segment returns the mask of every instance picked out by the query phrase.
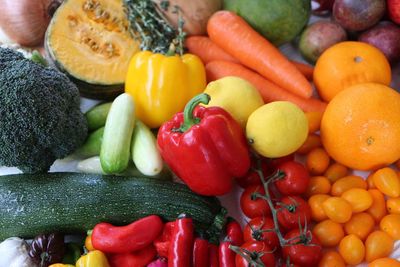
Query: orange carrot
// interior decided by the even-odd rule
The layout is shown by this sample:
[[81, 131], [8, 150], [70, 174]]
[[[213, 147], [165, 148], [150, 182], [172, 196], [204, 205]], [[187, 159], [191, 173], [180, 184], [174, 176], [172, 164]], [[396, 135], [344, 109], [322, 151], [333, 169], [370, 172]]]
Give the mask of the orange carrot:
[[314, 80], [313, 79], [313, 77], [314, 67], [304, 63], [292, 60], [293, 61], [291, 61], [294, 66], [310, 81]]
[[185, 45], [190, 53], [197, 55], [202, 60], [204, 64], [206, 64], [211, 61], [220, 60], [235, 62], [238, 62], [238, 60], [231, 56], [205, 36], [191, 36], [186, 39]]
[[266, 79], [257, 73], [239, 64], [226, 61], [214, 61], [207, 64], [206, 67], [207, 78], [209, 82], [215, 80], [228, 76], [236, 76], [245, 79], [254, 85], [258, 90], [266, 103], [274, 101], [289, 101], [299, 106], [303, 111], [307, 112], [314, 111], [323, 112], [327, 104], [315, 98], [303, 98], [285, 90]]
[[250, 26], [244, 19], [232, 12], [228, 11], [218, 11], [212, 15], [208, 22], [207, 28], [208, 34], [211, 40], [229, 54], [236, 58], [244, 65], [256, 71], [276, 84], [285, 89], [297, 95], [307, 98], [311, 97], [313, 89], [311, 85], [298, 69], [273, 45]]

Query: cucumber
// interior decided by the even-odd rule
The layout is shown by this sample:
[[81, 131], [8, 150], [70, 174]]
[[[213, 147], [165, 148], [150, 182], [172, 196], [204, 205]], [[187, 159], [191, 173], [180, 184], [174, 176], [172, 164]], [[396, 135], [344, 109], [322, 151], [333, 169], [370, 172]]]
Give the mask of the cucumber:
[[137, 120], [136, 123], [132, 138], [131, 149], [132, 159], [137, 169], [142, 173], [149, 176], [153, 176], [159, 174], [163, 167], [163, 162], [161, 156], [157, 147], [157, 143], [156, 139], [154, 135], [148, 127], [142, 122]]
[[85, 115], [87, 122], [89, 131], [93, 131], [98, 129], [104, 126], [106, 122], [107, 116], [110, 109], [112, 102], [107, 102], [109, 103], [103, 103], [95, 106], [86, 112]]
[[91, 133], [90, 133], [85, 142], [75, 153], [77, 155], [85, 158], [95, 156], [100, 154], [104, 131], [104, 127], [102, 127], [98, 129]]
[[110, 174], [123, 172], [127, 168], [130, 157], [130, 147], [133, 131], [135, 124], [135, 107], [133, 99], [129, 94], [124, 93], [118, 96], [112, 103], [106, 122], [103, 137], [103, 141], [101, 146], [100, 157], [101, 165], [104, 172]]
[[100, 222], [107, 222], [117, 225], [125, 225], [146, 216], [157, 214], [167, 221], [174, 221], [180, 213], [186, 213], [193, 218], [197, 233], [212, 233], [215, 237], [220, 234], [225, 222], [226, 211], [220, 204], [218, 198], [201, 196], [194, 193], [185, 185], [166, 181], [137, 177], [107, 176], [73, 173], [46, 173], [44, 174], [23, 174], [0, 176], [0, 240], [13, 236], [25, 238], [31, 238], [41, 233], [60, 232], [66, 234], [72, 234], [85, 233]]
[[[79, 161], [76, 168], [79, 172], [95, 174], [105, 174], [101, 166], [100, 159], [98, 156], [94, 156], [84, 160]], [[123, 173], [116, 174], [114, 175], [121, 176], [146, 176], [148, 175], [144, 174], [138, 170], [134, 164], [128, 164], [128, 166]], [[172, 174], [170, 170], [165, 166], [166, 167], [162, 167], [162, 171], [156, 175], [148, 176], [148, 177], [153, 179], [168, 180], [172, 180]]]

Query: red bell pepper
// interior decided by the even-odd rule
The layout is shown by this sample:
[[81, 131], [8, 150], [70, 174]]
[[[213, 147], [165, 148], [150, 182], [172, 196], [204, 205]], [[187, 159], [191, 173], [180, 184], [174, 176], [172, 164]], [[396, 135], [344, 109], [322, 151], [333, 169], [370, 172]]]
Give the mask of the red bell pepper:
[[209, 245], [208, 241], [202, 238], [196, 238], [194, 242], [193, 253], [193, 267], [209, 267], [209, 253], [208, 249]]
[[140, 250], [135, 252], [115, 254], [110, 254], [107, 256], [110, 266], [111, 267], [144, 267], [146, 266], [154, 260], [157, 254], [157, 253], [153, 245], [150, 245]]
[[108, 253], [123, 253], [136, 251], [144, 248], [148, 246], [161, 234], [163, 227], [163, 223], [159, 216], [152, 215], [136, 221], [126, 226], [114, 226], [108, 223], [100, 223], [95, 226], [91, 235], [93, 247], [98, 250]]
[[168, 253], [170, 245], [170, 242], [174, 227], [175, 222], [167, 222], [164, 226], [163, 230], [162, 235], [157, 238], [153, 243], [156, 249], [159, 256], [161, 257], [168, 258]]
[[249, 151], [244, 133], [238, 122], [234, 120], [228, 112], [219, 107], [208, 107], [198, 106], [200, 103], [207, 104], [211, 98], [206, 94], [200, 94], [189, 101], [185, 108], [183, 113], [176, 114], [172, 119], [161, 126], [159, 131], [157, 140], [161, 155], [165, 161], [178, 176], [195, 192], [199, 194], [211, 196], [222, 195], [231, 191], [233, 184], [233, 178], [245, 175], [250, 166], [250, 162]]
[[186, 267], [191, 266], [192, 262], [192, 257], [194, 237], [194, 226], [192, 218], [189, 218], [182, 214], [175, 222], [173, 233], [171, 239], [168, 257], [168, 267]]

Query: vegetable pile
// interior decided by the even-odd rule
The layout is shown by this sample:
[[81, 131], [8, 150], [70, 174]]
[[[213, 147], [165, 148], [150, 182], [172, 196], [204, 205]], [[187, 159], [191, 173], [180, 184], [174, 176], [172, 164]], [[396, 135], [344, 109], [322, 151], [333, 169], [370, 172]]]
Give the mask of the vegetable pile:
[[[400, 228], [400, 97], [396, 74], [400, 57], [399, 26], [400, 2], [396, 0], [314, 0], [265, 1], [221, 0], [184, 1], [180, 0], [66, 0], [46, 2], [41, 8], [40, 28], [30, 30], [35, 36], [21, 34], [28, 40], [10, 38], [22, 45], [41, 46], [45, 59], [36, 51], [27, 56], [7, 48], [0, 48], [0, 165], [19, 168], [23, 174], [0, 176], [0, 266], [61, 267], [75, 266], [118, 267], [168, 266], [173, 267], [353, 266], [361, 264], [376, 267], [400, 265], [393, 255]], [[59, 162], [53, 162], [67, 157], [75, 173], [55, 172]], [[101, 100], [82, 114], [80, 96]], [[1, 24], [14, 17], [6, 0], [6, 13], [0, 23], [7, 35], [10, 31]], [[296, 60], [289, 58], [284, 52], [289, 46], [298, 50]], [[29, 8], [32, 3], [21, 2], [19, 7]], [[309, 24], [310, 12], [316, 21]], [[282, 49], [277, 46], [291, 42]]]

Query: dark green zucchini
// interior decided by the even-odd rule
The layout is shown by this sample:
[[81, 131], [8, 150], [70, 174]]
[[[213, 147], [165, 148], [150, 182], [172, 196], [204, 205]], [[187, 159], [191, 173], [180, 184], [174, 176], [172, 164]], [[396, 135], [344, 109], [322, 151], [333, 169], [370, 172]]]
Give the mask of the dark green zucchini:
[[14, 236], [29, 238], [38, 234], [57, 231], [68, 234], [83, 233], [91, 229], [99, 222], [107, 222], [117, 225], [123, 225], [152, 214], [156, 214], [168, 221], [173, 221], [180, 213], [186, 213], [194, 219], [196, 230], [200, 233], [209, 233], [211, 237], [218, 237], [225, 221], [226, 210], [221, 206], [218, 198], [200, 196], [194, 193], [185, 185], [171, 182], [145, 178], [133, 177], [105, 176], [89, 174], [71, 173], [49, 173], [32, 175], [24, 174], [0, 176], [0, 240]]

